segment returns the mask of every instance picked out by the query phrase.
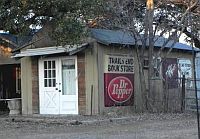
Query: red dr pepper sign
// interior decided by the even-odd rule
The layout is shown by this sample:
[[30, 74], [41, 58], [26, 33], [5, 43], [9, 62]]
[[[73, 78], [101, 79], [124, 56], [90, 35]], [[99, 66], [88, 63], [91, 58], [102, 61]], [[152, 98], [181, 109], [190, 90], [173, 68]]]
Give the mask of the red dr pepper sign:
[[133, 58], [125, 55], [126, 56], [107, 55], [107, 60], [105, 68], [104, 79], [104, 99], [105, 105], [106, 107], [117, 106], [128, 106], [133, 105], [134, 93], [134, 75], [133, 70], [134, 72], [133, 62]]
[[111, 80], [111, 81], [108, 86], [108, 91], [109, 97], [115, 102], [120, 103], [127, 102], [125, 101], [129, 100], [133, 93], [133, 86], [131, 82], [127, 77], [126, 77], [121, 76], [117, 77]]

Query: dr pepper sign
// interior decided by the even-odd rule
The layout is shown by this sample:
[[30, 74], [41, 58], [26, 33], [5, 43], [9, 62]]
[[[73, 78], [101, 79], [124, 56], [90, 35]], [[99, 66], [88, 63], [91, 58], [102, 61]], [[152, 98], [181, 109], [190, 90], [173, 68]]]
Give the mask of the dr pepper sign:
[[104, 65], [105, 63], [104, 76], [104, 97], [105, 105], [106, 107], [117, 106], [129, 106], [133, 105], [133, 101], [134, 97], [133, 92], [134, 94], [134, 63], [133, 56], [125, 55], [106, 55]]

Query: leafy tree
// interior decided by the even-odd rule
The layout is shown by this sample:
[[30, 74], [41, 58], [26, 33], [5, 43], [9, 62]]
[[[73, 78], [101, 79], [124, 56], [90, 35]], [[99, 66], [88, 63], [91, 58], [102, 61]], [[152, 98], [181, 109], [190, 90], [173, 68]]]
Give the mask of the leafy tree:
[[[27, 35], [30, 31], [30, 26], [34, 27], [41, 26], [41, 27], [50, 22], [53, 26], [53, 33], [50, 34], [57, 40], [58, 44], [68, 43], [80, 40], [86, 32], [85, 28], [89, 21], [92, 20], [94, 21], [103, 19], [106, 24], [106, 27], [111, 24], [110, 28], [117, 28], [118, 25], [114, 25], [112, 23], [120, 22], [121, 23], [122, 19], [124, 24], [126, 21], [128, 25], [130, 20], [126, 17], [126, 19], [122, 16], [126, 16], [124, 12], [128, 12], [132, 17], [135, 21], [136, 25], [138, 25], [136, 29], [140, 30], [140, 32], [145, 28], [145, 24], [144, 20], [146, 8], [146, 0], [126, 0], [120, 3], [124, 5], [123, 9], [116, 9], [118, 4], [118, 8], [122, 8], [116, 0], [107, 1], [103, 0], [83, 0], [85, 1], [77, 0], [14, 0], [0, 0], [0, 29], [6, 30], [13, 34], [20, 34]], [[155, 0], [155, 9], [157, 14], [154, 14], [154, 24], [159, 24], [160, 28], [179, 28], [175, 19], [177, 15], [182, 14], [190, 4], [190, 0]], [[196, 42], [198, 41], [199, 33], [198, 33], [200, 21], [199, 15], [200, 13], [199, 6], [194, 6], [191, 10], [190, 18], [192, 18], [193, 28], [193, 35], [190, 32], [187, 26], [183, 31], [189, 36], [193, 36], [192, 38], [196, 38]], [[168, 23], [167, 27], [163, 24]], [[119, 18], [119, 12], [122, 12]], [[194, 43], [198, 46], [199, 43]], [[105, 22], [106, 20], [109, 22]], [[114, 14], [115, 16], [111, 15]]]
[[53, 28], [51, 35], [54, 39], [56, 39], [58, 44], [62, 44], [71, 43], [80, 40], [84, 33], [86, 33], [84, 29], [89, 19], [93, 19], [100, 11], [99, 6], [102, 4], [100, 0], [55, 0], [13, 0], [0, 0], [0, 28], [13, 34], [21, 35], [19, 34], [28, 35], [30, 32], [30, 25], [32, 28], [40, 26], [42, 27], [46, 24], [51, 24]]

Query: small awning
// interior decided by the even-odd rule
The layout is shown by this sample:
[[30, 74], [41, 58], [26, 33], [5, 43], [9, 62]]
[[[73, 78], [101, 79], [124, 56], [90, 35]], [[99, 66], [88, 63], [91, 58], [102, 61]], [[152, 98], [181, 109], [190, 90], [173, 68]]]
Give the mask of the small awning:
[[17, 60], [12, 58], [6, 57], [1, 57], [0, 55], [0, 65], [4, 65], [13, 64], [20, 64], [20, 60], [19, 59]]
[[72, 55], [83, 50], [89, 46], [89, 45], [90, 44], [87, 43], [77, 46], [70, 47], [70, 46], [65, 47], [61, 46], [45, 47], [41, 48], [37, 48], [27, 49], [23, 51], [22, 51], [19, 53], [13, 55], [12, 58], [30, 57], [35, 56], [50, 55], [52, 54], [67, 53], [70, 55]]

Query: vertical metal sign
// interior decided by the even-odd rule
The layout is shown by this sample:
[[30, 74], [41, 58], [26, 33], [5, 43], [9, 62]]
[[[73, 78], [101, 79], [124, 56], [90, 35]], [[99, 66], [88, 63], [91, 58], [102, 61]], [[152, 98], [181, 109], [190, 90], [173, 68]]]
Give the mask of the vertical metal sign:
[[104, 76], [104, 102], [106, 107], [117, 106], [128, 106], [133, 105], [133, 101], [134, 97], [133, 92], [134, 94], [134, 61], [132, 56], [126, 55], [111, 55], [111, 54], [105, 56], [104, 65], [105, 63]]
[[178, 79], [177, 81], [178, 75], [178, 68], [177, 59], [175, 58], [166, 58], [162, 65], [163, 67], [162, 66], [163, 72], [162, 71], [163, 75], [163, 78], [166, 79], [164, 80], [168, 82], [168, 88], [170, 89], [174, 88], [178, 88]]

